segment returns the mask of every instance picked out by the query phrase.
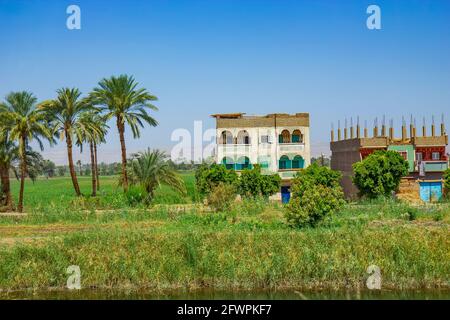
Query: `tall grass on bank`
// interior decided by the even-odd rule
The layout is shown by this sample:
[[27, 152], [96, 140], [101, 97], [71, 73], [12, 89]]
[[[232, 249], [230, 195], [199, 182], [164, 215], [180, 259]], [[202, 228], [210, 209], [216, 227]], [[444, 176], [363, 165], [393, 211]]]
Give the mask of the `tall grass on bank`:
[[22, 245], [0, 249], [0, 288], [5, 289], [64, 287], [67, 279], [65, 272], [68, 265], [79, 265], [82, 273], [82, 286], [87, 287], [119, 288], [124, 287], [143, 287], [155, 289], [213, 287], [218, 289], [255, 288], [352, 288], [364, 285], [367, 266], [374, 264], [381, 268], [383, 288], [407, 288], [448, 287], [450, 269], [448, 228], [433, 229], [396, 227], [388, 228], [353, 228], [336, 230], [321, 229], [289, 230], [265, 230], [242, 232], [238, 229], [229, 229], [221, 231], [193, 230], [114, 230], [74, 233], [67, 237], [53, 239], [42, 245]]

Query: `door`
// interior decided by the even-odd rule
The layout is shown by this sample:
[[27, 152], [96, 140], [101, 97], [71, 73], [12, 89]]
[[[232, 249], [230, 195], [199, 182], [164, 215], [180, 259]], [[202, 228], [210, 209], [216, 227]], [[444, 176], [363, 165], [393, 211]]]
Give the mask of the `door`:
[[288, 203], [290, 199], [290, 188], [286, 186], [282, 186], [284, 187], [281, 187], [281, 195], [282, 203]]
[[427, 202], [440, 200], [442, 197], [442, 183], [440, 182], [421, 182], [420, 185], [420, 196], [422, 200]]

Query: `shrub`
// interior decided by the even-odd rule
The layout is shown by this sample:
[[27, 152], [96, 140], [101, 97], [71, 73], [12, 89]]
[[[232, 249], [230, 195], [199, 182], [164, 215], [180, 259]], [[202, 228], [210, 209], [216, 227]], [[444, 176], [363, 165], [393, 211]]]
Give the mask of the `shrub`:
[[340, 209], [344, 203], [342, 189], [339, 183], [341, 176], [339, 172], [334, 171], [327, 167], [323, 167], [316, 164], [312, 164], [308, 168], [297, 173], [292, 184], [292, 197], [287, 207], [285, 215], [289, 225], [296, 227], [308, 226], [314, 226], [324, 218], [329, 215]]
[[206, 165], [208, 164], [202, 164], [196, 171], [195, 175], [196, 181], [196, 186], [199, 193], [203, 196], [207, 195], [217, 186], [221, 183], [225, 184], [229, 184], [235, 186], [237, 182], [237, 173], [233, 170], [226, 169], [225, 166], [216, 164]]
[[418, 211], [416, 208], [409, 207], [406, 212], [407, 219], [410, 221], [413, 221], [417, 219]]
[[380, 196], [390, 196], [394, 191], [398, 190], [399, 185], [402, 177], [408, 174], [408, 164], [397, 151], [376, 151], [361, 162], [355, 163], [353, 166], [354, 174], [353, 181], [358, 188], [360, 196], [366, 196], [369, 198], [376, 198]]
[[294, 178], [292, 185], [292, 191], [293, 195], [302, 196], [304, 192], [312, 186], [317, 185], [321, 185], [330, 188], [340, 188], [340, 180], [342, 176], [340, 172], [332, 170], [329, 168], [324, 166], [320, 166], [316, 163], [313, 163], [306, 169], [298, 172]]
[[131, 185], [125, 195], [126, 200], [129, 206], [136, 206], [144, 202], [147, 202], [148, 198], [148, 195], [142, 187], [138, 186], [135, 186]]
[[450, 169], [448, 169], [444, 172], [443, 176], [444, 184], [444, 188], [446, 197], [449, 197], [450, 195]]
[[253, 169], [247, 169], [243, 170], [239, 178], [238, 185], [238, 193], [243, 197], [252, 197], [254, 198], [260, 196], [267, 198], [272, 195], [278, 192], [280, 188], [281, 180], [280, 176], [277, 174], [269, 175], [265, 175], [261, 174], [261, 169], [259, 165], [255, 165]]
[[313, 185], [306, 189], [301, 197], [296, 196], [291, 199], [287, 207], [286, 216], [289, 225], [295, 227], [314, 226], [323, 219], [341, 208], [344, 203], [342, 190], [339, 188], [331, 188], [326, 186], [320, 185]]
[[222, 212], [230, 209], [236, 197], [236, 193], [235, 186], [231, 184], [224, 183], [220, 183], [213, 187], [207, 198], [208, 204], [211, 208], [213, 208], [215, 212]]

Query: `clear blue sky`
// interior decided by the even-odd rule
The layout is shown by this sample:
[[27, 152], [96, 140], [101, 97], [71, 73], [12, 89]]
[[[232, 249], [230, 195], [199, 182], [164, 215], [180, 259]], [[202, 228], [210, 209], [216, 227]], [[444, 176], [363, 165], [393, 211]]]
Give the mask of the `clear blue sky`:
[[[213, 113], [244, 112], [251, 114], [311, 112], [313, 154], [327, 151], [330, 122], [358, 115], [371, 121], [384, 113], [400, 124], [401, 116], [412, 113], [419, 118], [426, 115], [446, 113], [449, 119], [450, 99], [450, 0], [344, 1], [279, 1], [227, 0], [181, 1], [177, 0], [123, 1], [0, 0], [0, 98], [15, 90], [30, 90], [41, 100], [54, 97], [56, 89], [63, 86], [78, 87], [86, 94], [103, 77], [125, 73], [130, 74], [159, 98], [157, 105], [161, 110], [153, 114], [160, 124], [157, 128], [145, 128], [141, 140], [132, 140], [128, 130], [127, 142], [130, 153], [149, 146], [169, 150], [171, 131], [177, 128], [193, 129], [193, 120], [203, 120], [206, 127], [214, 127], [214, 121], [208, 116]], [[119, 148], [116, 128], [112, 126], [108, 144], [101, 149], [100, 161], [119, 160]], [[66, 25], [66, 7], [74, 3], [81, 7], [82, 30], [67, 30]], [[366, 26], [366, 9], [372, 3], [381, 7], [382, 30], [368, 30]], [[46, 149], [45, 156], [59, 163], [65, 163], [65, 146], [61, 145]]]

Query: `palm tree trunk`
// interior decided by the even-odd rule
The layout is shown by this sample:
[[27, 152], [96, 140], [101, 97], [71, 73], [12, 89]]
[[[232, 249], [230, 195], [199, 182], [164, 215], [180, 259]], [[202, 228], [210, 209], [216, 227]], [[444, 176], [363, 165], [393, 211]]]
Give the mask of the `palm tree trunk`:
[[69, 168], [70, 173], [75, 192], [77, 196], [80, 196], [81, 194], [74, 166], [72, 152], [72, 138], [70, 134], [69, 135], [68, 130], [65, 130], [66, 139], [68, 156]]
[[2, 187], [1, 194], [4, 198], [2, 200], [1, 206], [7, 211], [9, 211], [13, 209], [13, 205], [11, 191], [10, 187], [9, 170], [9, 166], [11, 166], [7, 163], [8, 164], [2, 163], [4, 164], [0, 164], [1, 185]]
[[18, 212], [23, 212], [23, 207], [24, 187], [25, 179], [27, 167], [26, 164], [26, 137], [22, 136], [19, 143], [20, 151], [20, 163], [21, 171], [20, 188], [19, 195], [18, 208]]
[[95, 166], [96, 182], [96, 186], [98, 192], [100, 190], [99, 173], [98, 169], [97, 154], [97, 145], [95, 141], [94, 144], [94, 160]]
[[92, 196], [95, 197], [96, 195], [97, 186], [96, 177], [95, 164], [94, 149], [93, 144], [94, 143], [90, 142], [90, 150], [91, 164], [91, 168], [92, 186]]
[[117, 117], [117, 126], [119, 133], [121, 146], [122, 166], [123, 187], [124, 191], [127, 192], [128, 190], [128, 185], [127, 168], [126, 149], [124, 137], [124, 133], [125, 129], [124, 124], [121, 117]]

